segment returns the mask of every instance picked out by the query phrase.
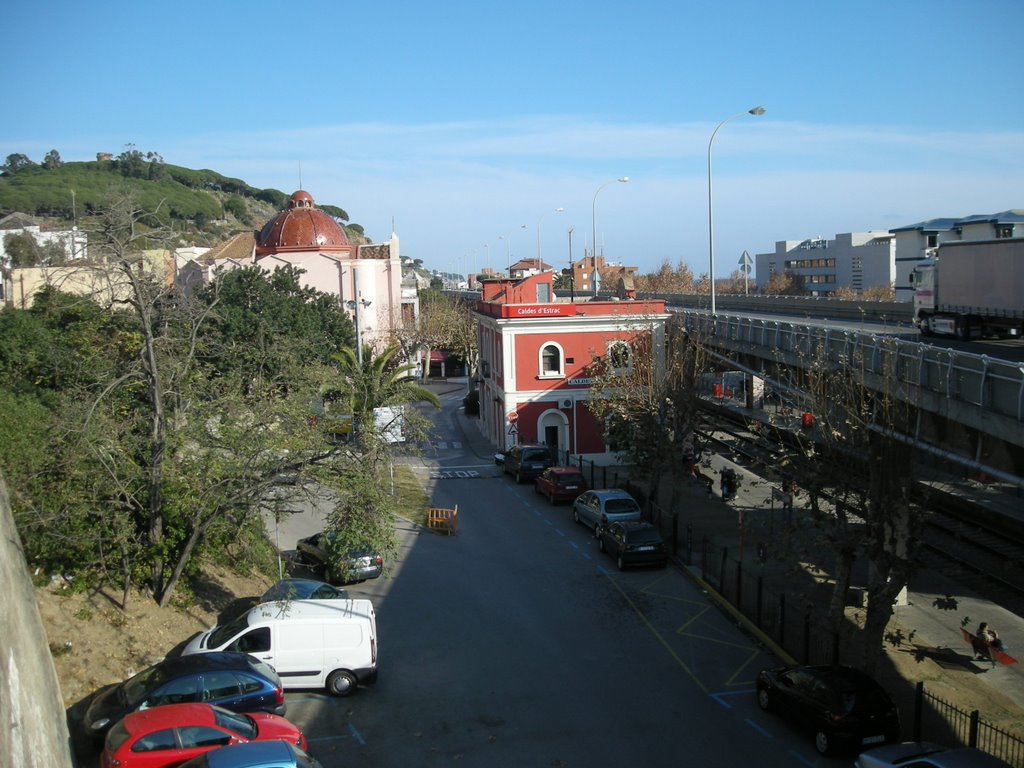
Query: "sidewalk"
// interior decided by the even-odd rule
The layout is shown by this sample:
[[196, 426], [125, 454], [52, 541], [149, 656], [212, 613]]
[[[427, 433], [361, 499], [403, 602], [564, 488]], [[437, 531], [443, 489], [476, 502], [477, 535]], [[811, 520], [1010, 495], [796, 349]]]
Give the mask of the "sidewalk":
[[[907, 636], [913, 631], [912, 639], [902, 641], [908, 651], [914, 647], [932, 649], [931, 659], [938, 652], [949, 658], [938, 666], [949, 676], [968, 675], [1012, 700], [1024, 711], [1024, 661], [1011, 666], [993, 665], [986, 661], [974, 661], [970, 646], [963, 641], [961, 626], [973, 633], [980, 621], [986, 621], [999, 632], [1011, 655], [1024, 660], [1024, 618], [978, 595], [944, 575], [931, 570], [921, 570], [913, 576], [908, 586], [906, 603], [895, 606], [894, 618]], [[692, 493], [687, 496], [686, 521], [712, 540], [717, 550], [724, 546], [735, 559], [743, 546], [744, 568], [756, 573], [758, 539], [770, 537], [774, 528], [781, 526], [785, 515], [778, 500], [772, 501], [772, 487], [769, 482], [726, 458], [713, 454], [710, 469], [702, 466], [702, 471], [717, 479], [713, 495], [710, 499], [695, 481]], [[741, 475], [742, 481], [735, 499], [723, 503], [717, 481], [720, 469], [730, 466]], [[801, 511], [799, 496], [794, 506], [794, 519], [800, 521]], [[696, 564], [689, 569], [699, 579], [700, 567]], [[818, 576], [826, 578], [829, 574], [818, 571]], [[741, 509], [743, 513], [742, 533], [740, 522]]]

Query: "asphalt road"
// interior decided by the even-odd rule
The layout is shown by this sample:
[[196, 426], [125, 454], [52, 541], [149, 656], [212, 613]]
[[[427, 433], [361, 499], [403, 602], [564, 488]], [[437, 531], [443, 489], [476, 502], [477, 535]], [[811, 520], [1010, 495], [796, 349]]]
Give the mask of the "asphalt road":
[[[409, 461], [432, 493], [435, 506], [459, 506], [459, 533], [449, 538], [406, 523], [400, 524], [401, 555], [387, 577], [348, 588], [352, 595], [372, 598], [379, 618], [379, 683], [342, 700], [314, 692], [288, 694], [288, 717], [306, 732], [312, 754], [328, 768], [344, 766], [612, 766], [746, 765], [775, 766], [850, 765], [852, 757], [820, 758], [809, 737], [756, 707], [753, 682], [759, 669], [776, 663], [710, 602], [687, 576], [671, 568], [617, 572], [611, 558], [600, 553], [589, 531], [573, 523], [569, 505], [551, 506], [528, 485], [517, 486], [492, 464], [482, 463], [440, 427], [427, 457]], [[287, 550], [298, 536], [318, 530], [321, 509], [290, 515], [278, 530], [281, 546]], [[450, 397], [437, 425], [448, 425], [459, 398]]]

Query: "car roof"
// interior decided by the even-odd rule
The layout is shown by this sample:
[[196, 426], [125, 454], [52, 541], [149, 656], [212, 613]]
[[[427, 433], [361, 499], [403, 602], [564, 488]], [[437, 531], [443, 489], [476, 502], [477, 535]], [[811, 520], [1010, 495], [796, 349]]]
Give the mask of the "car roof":
[[158, 666], [169, 676], [181, 675], [205, 671], [212, 669], [235, 670], [254, 670], [254, 659], [245, 653], [219, 651], [210, 653], [194, 654], [167, 658], [153, 666]]
[[301, 589], [307, 589], [311, 592], [324, 586], [334, 586], [320, 580], [300, 578], [285, 578], [278, 581], [264, 592], [264, 596], [269, 593], [288, 596]]
[[858, 689], [869, 688], [882, 688], [879, 684], [865, 672], [856, 668], [842, 665], [810, 665], [793, 667], [790, 669], [804, 669], [833, 685], [844, 686], [852, 686]]
[[132, 734], [146, 732], [185, 725], [194, 725], [211, 724], [215, 722], [213, 705], [202, 703], [182, 703], [163, 705], [133, 712], [125, 716], [123, 721], [125, 729]]
[[621, 489], [597, 489], [590, 492], [600, 498], [626, 498], [633, 499], [633, 497], [627, 492]]
[[647, 529], [657, 531], [657, 528], [651, 523], [643, 521], [629, 520], [623, 520], [619, 521], [613, 521], [611, 525], [619, 526], [628, 531], [648, 530]]
[[279, 740], [268, 740], [266, 741], [254, 741], [226, 746], [206, 753], [206, 765], [210, 768], [255, 768], [295, 764], [294, 751], [289, 743]]
[[247, 614], [247, 621], [249, 625], [275, 619], [322, 619], [364, 617], [368, 618], [374, 615], [373, 603], [368, 599], [345, 598], [340, 599], [272, 601], [255, 606]]
[[930, 763], [943, 768], [1005, 768], [1008, 764], [993, 756], [972, 748], [963, 747], [951, 749], [932, 742], [906, 742], [875, 747], [869, 751], [871, 762], [884, 765], [901, 766], [914, 763], [924, 757]]
[[558, 474], [583, 474], [578, 468], [565, 466], [555, 466], [553, 467], [549, 467], [546, 471]]

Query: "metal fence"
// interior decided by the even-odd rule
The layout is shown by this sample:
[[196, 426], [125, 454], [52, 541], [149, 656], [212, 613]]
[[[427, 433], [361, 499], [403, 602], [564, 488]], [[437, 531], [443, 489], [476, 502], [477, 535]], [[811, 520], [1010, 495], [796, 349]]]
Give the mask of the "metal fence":
[[1003, 760], [1015, 768], [1024, 768], [1024, 739], [1012, 734], [982, 720], [978, 710], [967, 712], [926, 691], [923, 682], [916, 685], [913, 730], [913, 740], [931, 740], [946, 743], [952, 742], [976, 748]]

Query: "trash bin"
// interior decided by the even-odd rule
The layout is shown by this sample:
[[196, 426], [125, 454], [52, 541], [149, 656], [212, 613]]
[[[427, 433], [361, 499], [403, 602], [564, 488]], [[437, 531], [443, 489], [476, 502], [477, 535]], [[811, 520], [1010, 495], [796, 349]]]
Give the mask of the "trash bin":
[[812, 413], [808, 412], [803, 412], [801, 419], [801, 423], [803, 428], [809, 428], [813, 427], [814, 418]]
[[713, 397], [717, 399], [722, 397], [723, 389], [721, 384], [715, 383], [717, 384], [713, 384]]

